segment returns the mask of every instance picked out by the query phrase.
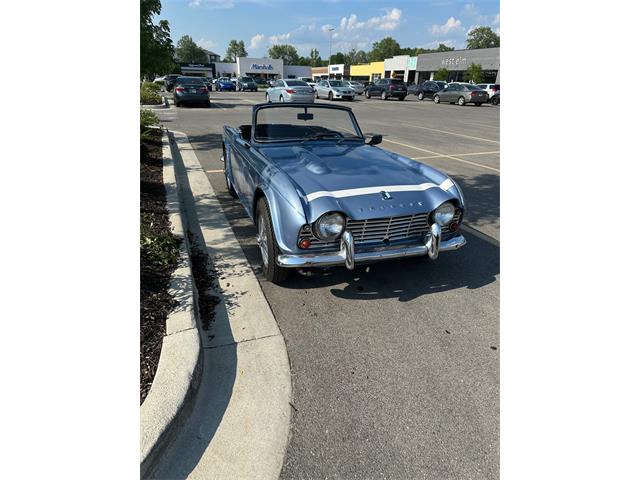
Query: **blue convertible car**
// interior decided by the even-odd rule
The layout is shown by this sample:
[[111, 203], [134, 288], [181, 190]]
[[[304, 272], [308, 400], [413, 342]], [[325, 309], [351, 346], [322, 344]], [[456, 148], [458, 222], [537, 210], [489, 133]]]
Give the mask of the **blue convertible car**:
[[383, 140], [380, 134], [365, 138], [350, 107], [322, 104], [262, 104], [253, 106], [252, 125], [224, 126], [222, 157], [229, 194], [238, 199], [257, 226], [257, 240], [267, 281], [278, 282], [284, 280], [291, 268], [345, 265], [349, 269], [360, 263], [423, 255], [435, 260], [440, 252], [458, 249], [467, 243], [459, 231], [465, 208], [462, 192], [454, 181], [436, 169], [375, 146]]

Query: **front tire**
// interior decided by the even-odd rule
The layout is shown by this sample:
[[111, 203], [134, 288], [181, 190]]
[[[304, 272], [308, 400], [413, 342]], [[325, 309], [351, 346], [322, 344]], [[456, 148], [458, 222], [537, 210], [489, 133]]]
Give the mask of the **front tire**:
[[284, 99], [282, 95], [279, 97], [279, 102], [282, 103], [284, 103]]
[[328, 99], [329, 101], [333, 101], [333, 93], [330, 91], [328, 95]]
[[424, 94], [423, 92], [419, 92], [418, 97], [418, 98], [421, 102], [424, 98]]
[[265, 197], [259, 199], [257, 206], [256, 223], [258, 231], [257, 237], [257, 241], [262, 260], [263, 272], [267, 281], [274, 283], [278, 283], [283, 281], [288, 277], [289, 273], [288, 269], [278, 266], [276, 262], [278, 251], [277, 243], [275, 240], [269, 207]]
[[224, 172], [227, 189], [229, 194], [232, 198], [237, 199], [238, 195], [235, 189], [230, 181], [228, 171], [228, 166], [227, 159], [226, 148], [223, 143]]
[[499, 98], [493, 97], [491, 100], [491, 104], [495, 106], [499, 105], [500, 101], [499, 103]]
[[475, 106], [480, 107], [481, 105], [481, 103], [479, 102], [475, 102]]
[[382, 91], [381, 96], [381, 100], [386, 101], [387, 99], [387, 95], [386, 91]]
[[465, 98], [461, 96], [458, 100], [457, 102], [459, 106], [465, 106], [466, 104]]
[[371, 97], [371, 95], [369, 91], [368, 90], [365, 94], [365, 97], [368, 99], [372, 98]]
[[268, 93], [265, 94], [265, 99], [267, 103], [271, 103], [270, 98]]
[[401, 97], [398, 97], [399, 102], [400, 101], [404, 101], [405, 97], [403, 96], [399, 96]]
[[440, 103], [440, 99], [439, 95], [434, 95], [433, 99], [434, 103], [438, 104]]

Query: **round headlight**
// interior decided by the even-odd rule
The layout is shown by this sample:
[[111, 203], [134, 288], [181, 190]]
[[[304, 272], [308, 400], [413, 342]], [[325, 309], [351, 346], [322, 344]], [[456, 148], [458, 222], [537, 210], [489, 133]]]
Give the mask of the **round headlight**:
[[434, 213], [434, 219], [437, 224], [441, 226], [445, 226], [449, 224], [453, 219], [455, 212], [455, 208], [450, 202], [446, 202], [437, 207]]
[[345, 218], [342, 214], [335, 212], [323, 214], [314, 224], [313, 227], [313, 231], [316, 237], [322, 240], [335, 240], [343, 233], [345, 226]]

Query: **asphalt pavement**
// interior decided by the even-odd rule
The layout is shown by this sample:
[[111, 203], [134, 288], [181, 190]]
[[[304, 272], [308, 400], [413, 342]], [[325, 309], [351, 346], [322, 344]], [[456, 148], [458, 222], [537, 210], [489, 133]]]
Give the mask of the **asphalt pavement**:
[[435, 263], [425, 258], [358, 266], [353, 271], [337, 268], [307, 276], [295, 273], [284, 285], [267, 284], [261, 275], [254, 227], [239, 204], [227, 194], [220, 160], [222, 125], [250, 124], [251, 105], [262, 102], [265, 93], [212, 92], [212, 108], [171, 108], [156, 111], [166, 127], [186, 133], [257, 276], [287, 345], [293, 385], [293, 411], [288, 449], [281, 475], [283, 479], [329, 478], [498, 479], [499, 467], [499, 107], [444, 105], [409, 97], [404, 101], [357, 98], [354, 102], [343, 102], [353, 109], [364, 132], [384, 134], [381, 147], [431, 165], [451, 175], [463, 187], [468, 209], [465, 216], [467, 245], [459, 251], [443, 253]]

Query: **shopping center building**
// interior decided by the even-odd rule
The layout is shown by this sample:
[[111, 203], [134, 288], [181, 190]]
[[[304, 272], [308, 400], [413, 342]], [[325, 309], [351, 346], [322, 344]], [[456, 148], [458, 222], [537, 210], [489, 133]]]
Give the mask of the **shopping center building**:
[[500, 83], [500, 47], [495, 48], [466, 50], [457, 50], [446, 52], [423, 54], [417, 56], [416, 70], [418, 83], [427, 80], [432, 80], [436, 72], [441, 69], [446, 69], [450, 72], [447, 81], [464, 81], [464, 74], [467, 68], [473, 63], [481, 65], [484, 75], [484, 82], [491, 83]]
[[245, 76], [256, 77], [261, 77], [266, 79], [287, 78], [311, 77], [311, 67], [307, 66], [289, 65], [284, 65], [283, 60], [279, 59], [240, 57], [233, 63], [215, 62], [215, 77], [221, 77], [225, 76], [232, 77], [241, 77]]

